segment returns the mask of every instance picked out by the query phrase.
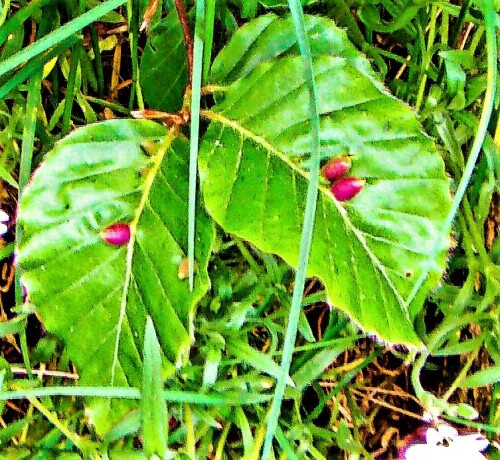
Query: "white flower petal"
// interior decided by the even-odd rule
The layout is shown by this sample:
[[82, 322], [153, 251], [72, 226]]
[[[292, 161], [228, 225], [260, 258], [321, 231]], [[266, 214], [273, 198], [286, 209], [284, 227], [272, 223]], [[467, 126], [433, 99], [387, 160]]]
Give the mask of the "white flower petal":
[[405, 454], [405, 460], [487, 460], [480, 452], [473, 450], [460, 448], [460, 449], [442, 446], [435, 446], [423, 444], [417, 444], [408, 448]]
[[8, 222], [10, 218], [8, 214], [4, 211], [0, 209], [0, 222]]
[[448, 452], [449, 456], [443, 457], [447, 459], [464, 460], [487, 460], [485, 456], [478, 451], [473, 449], [453, 448], [445, 448]]
[[479, 433], [473, 434], [458, 436], [452, 439], [453, 446], [459, 449], [468, 449], [476, 451], [482, 451], [486, 449], [490, 444], [488, 440], [483, 436]]
[[5, 234], [8, 230], [7, 225], [6, 225], [2, 223], [0, 223], [0, 236]]
[[452, 437], [456, 437], [458, 435], [458, 431], [454, 428], [449, 425], [444, 424], [440, 424], [438, 427], [438, 431], [440, 435], [444, 438]]
[[425, 439], [426, 437], [426, 443], [429, 445], [436, 445], [441, 442], [442, 438], [442, 437], [438, 432], [437, 430], [433, 428], [429, 428], [426, 432]]
[[436, 449], [436, 446], [432, 446], [425, 444], [416, 444], [407, 449], [405, 453], [405, 460], [430, 460], [432, 459]]
[[405, 460], [458, 460], [456, 453], [452, 451], [452, 450], [442, 446], [434, 446], [421, 444], [413, 446], [408, 449], [405, 454]]

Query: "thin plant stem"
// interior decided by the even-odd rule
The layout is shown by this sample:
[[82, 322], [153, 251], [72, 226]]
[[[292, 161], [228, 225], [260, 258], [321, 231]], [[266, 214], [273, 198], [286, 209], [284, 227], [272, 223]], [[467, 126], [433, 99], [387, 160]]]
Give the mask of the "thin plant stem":
[[191, 86], [193, 75], [193, 50], [194, 46], [189, 25], [189, 20], [186, 11], [184, 7], [183, 0], [174, 0], [176, 8], [179, 18], [183, 32], [186, 51], [188, 63], [188, 76], [189, 86]]
[[137, 96], [137, 105], [140, 110], [144, 110], [144, 103], [141, 86], [140, 85], [139, 63], [138, 59], [139, 53], [138, 46], [139, 24], [139, 2], [128, 1], [127, 8], [129, 19], [129, 40], [131, 53], [132, 75], [132, 86], [130, 94], [129, 109], [133, 108], [135, 99]]
[[204, 0], [198, 0], [196, 6], [196, 16], [193, 60], [191, 65], [195, 64], [190, 78], [191, 89], [191, 105], [190, 148], [189, 171], [188, 212], [188, 267], [189, 287], [191, 292], [194, 287], [194, 267], [195, 245], [196, 192], [197, 170], [197, 162], [199, 146], [199, 130], [200, 110], [202, 71], [203, 61], [203, 44], [202, 30], [205, 20], [205, 4]]
[[422, 78], [420, 82], [419, 88], [415, 105], [416, 110], [419, 111], [423, 101], [427, 80], [427, 74], [431, 61], [432, 55], [432, 51], [436, 35], [436, 25], [437, 13], [438, 11], [436, 6], [432, 6], [430, 16], [431, 14], [431, 19], [430, 23], [428, 36], [427, 47], [423, 53], [424, 60], [423, 58]]
[[299, 47], [304, 63], [304, 76], [309, 92], [309, 110], [311, 125], [311, 165], [299, 254], [299, 260], [295, 280], [292, 301], [284, 343], [282, 359], [276, 385], [274, 396], [268, 416], [267, 423], [267, 429], [261, 459], [267, 460], [271, 452], [272, 444], [278, 423], [287, 380], [288, 380], [302, 305], [302, 301], [311, 247], [318, 192], [320, 156], [319, 152], [320, 142], [319, 138], [320, 126], [318, 104], [311, 51], [305, 28], [305, 20], [300, 0], [289, 0], [289, 5]]

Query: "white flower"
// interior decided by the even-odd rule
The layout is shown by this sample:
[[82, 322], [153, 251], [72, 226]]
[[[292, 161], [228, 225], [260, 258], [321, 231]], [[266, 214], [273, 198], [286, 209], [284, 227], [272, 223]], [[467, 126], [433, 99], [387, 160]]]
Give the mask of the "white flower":
[[8, 227], [7, 226], [4, 222], [8, 222], [9, 221], [9, 217], [7, 213], [4, 211], [0, 209], [0, 236], [4, 234], [8, 231]]
[[429, 428], [426, 433], [426, 444], [415, 444], [408, 448], [405, 453], [405, 460], [486, 460], [486, 458], [481, 452], [489, 446], [489, 441], [480, 434], [459, 435], [456, 429], [446, 424], [440, 424], [437, 429]]

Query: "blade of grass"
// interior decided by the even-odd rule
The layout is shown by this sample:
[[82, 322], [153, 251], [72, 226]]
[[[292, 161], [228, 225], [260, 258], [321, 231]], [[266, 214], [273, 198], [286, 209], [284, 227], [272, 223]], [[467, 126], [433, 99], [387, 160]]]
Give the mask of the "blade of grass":
[[85, 452], [85, 448], [83, 444], [82, 439], [79, 435], [71, 431], [60, 421], [55, 413], [51, 411], [47, 408], [39, 401], [35, 398], [29, 398], [29, 402], [41, 413], [46, 417], [49, 422], [53, 425], [82, 452]]
[[[80, 397], [116, 398], [137, 400], [141, 400], [141, 394], [139, 388], [125, 387], [84, 387], [53, 386], [40, 388], [19, 390], [11, 391], [0, 391], [0, 401], [9, 400], [16, 400], [34, 397], [39, 398], [61, 396]], [[174, 390], [166, 390], [162, 392], [165, 401], [170, 402], [185, 403], [212, 406], [253, 405], [260, 404], [271, 400], [272, 395], [265, 394], [234, 392], [219, 392], [211, 394], [209, 393], [202, 394], [198, 392], [190, 392]]]
[[205, 20], [205, 4], [204, 0], [198, 0], [196, 6], [196, 16], [194, 40], [193, 61], [193, 69], [191, 103], [191, 109], [190, 150], [189, 173], [188, 224], [188, 259], [189, 281], [189, 287], [192, 292], [194, 285], [194, 262], [195, 240], [195, 216], [196, 194], [197, 166], [197, 160], [199, 144], [199, 126], [202, 72], [203, 58], [203, 31]]
[[44, 52], [100, 18], [114, 9], [124, 4], [128, 0], [107, 0], [90, 10], [28, 46], [4, 61], [0, 63], [0, 76], [4, 75], [18, 66], [26, 62]]
[[10, 0], [6, 0], [2, 7], [1, 6], [0, 21], [0, 25], [3, 25], [6, 19], [8, 12], [10, 9]]
[[196, 440], [194, 419], [194, 415], [188, 403], [184, 407], [184, 425], [186, 428], [186, 432], [185, 449], [187, 454], [190, 459], [194, 459], [197, 458], [196, 453]]
[[13, 75], [4, 85], [0, 87], [0, 100], [4, 99], [8, 94], [36, 72], [41, 69], [43, 69], [44, 64], [77, 42], [80, 38], [74, 36], [67, 39], [48, 51], [47, 53], [37, 56]]
[[295, 453], [292, 446], [284, 432], [283, 432], [279, 426], [278, 426], [276, 430], [276, 439], [278, 442], [283, 451], [286, 456], [287, 459], [292, 460], [299, 460], [299, 458]]
[[132, 2], [132, 0], [128, 0], [127, 7], [127, 12], [129, 20], [129, 40], [131, 53], [132, 75], [132, 85], [130, 93], [129, 105], [129, 109], [133, 109], [136, 96], [137, 98], [137, 103], [140, 110], [144, 110], [144, 103], [141, 86], [140, 85], [138, 56], [139, 56], [138, 46], [139, 26], [140, 20], [139, 16], [140, 2]]
[[[10, 17], [8, 21], [0, 27], [0, 45], [4, 43], [12, 33], [16, 31], [19, 27], [23, 27], [23, 23], [29, 18], [33, 16], [37, 10], [41, 9], [45, 5], [50, 3], [54, 0], [34, 0], [29, 3], [22, 8]], [[6, 2], [3, 10], [7, 15], [9, 8], [7, 2]]]
[[15, 246], [15, 243], [11, 243], [9, 244], [0, 250], [0, 260], [2, 260], [8, 257], [13, 254]]
[[104, 86], [105, 88], [104, 79], [104, 74], [102, 61], [102, 57], [99, 45], [99, 39], [95, 25], [90, 25], [89, 29], [93, 52], [94, 52], [94, 66], [97, 77], [97, 87], [98, 97], [102, 99], [104, 96]]
[[162, 367], [160, 347], [151, 318], [148, 316], [146, 325], [144, 343], [144, 363], [142, 397], [142, 435], [145, 454], [149, 459], [156, 455], [162, 458], [166, 458], [167, 452], [168, 418], [167, 407], [165, 401], [161, 399], [161, 394], [163, 390]]
[[[28, 182], [31, 174], [36, 125], [38, 107], [40, 102], [41, 94], [42, 68], [40, 68], [32, 76], [29, 85], [25, 114], [25, 120], [23, 132], [21, 156], [19, 174], [19, 196], [21, 196], [24, 189]], [[27, 342], [26, 331], [24, 328], [19, 333], [23, 361], [30, 379], [33, 377], [31, 367]], [[20, 277], [20, 272], [17, 268], [15, 271], [15, 297], [16, 305], [22, 305], [23, 301], [23, 292]], [[16, 235], [17, 241], [21, 240], [23, 236], [21, 227], [16, 224]]]
[[71, 61], [67, 84], [67, 88], [65, 97], [64, 108], [62, 118], [62, 126], [61, 128], [63, 135], [68, 133], [70, 129], [70, 124], [73, 107], [73, 102], [75, 97], [77, 72], [80, 62], [81, 43], [77, 43], [73, 48], [73, 51], [71, 55]]
[[[497, 67], [497, 47], [495, 27], [496, 14], [494, 9], [493, 0], [485, 0], [483, 3], [483, 12], [486, 27], [487, 59], [488, 64], [486, 93], [484, 99], [483, 107], [477, 131], [474, 140], [462, 177], [455, 193], [450, 211], [447, 216], [440, 234], [436, 239], [436, 243], [431, 253], [429, 260], [434, 260], [441, 245], [442, 238], [448, 238], [448, 232], [457, 213], [463, 197], [465, 193], [487, 132], [488, 125], [492, 114], [496, 89]], [[428, 265], [424, 270], [416, 282], [406, 302], [406, 307], [408, 308], [420, 289], [428, 275], [430, 268]]]
[[207, 0], [206, 7], [205, 30], [204, 39], [203, 62], [203, 84], [207, 81], [209, 72], [211, 65], [211, 56], [213, 44], [215, 14], [216, 0]]
[[266, 435], [261, 458], [265, 460], [269, 457], [281, 410], [281, 405], [291, 364], [300, 316], [308, 262], [310, 253], [316, 208], [319, 176], [319, 165], [320, 161], [319, 150], [319, 121], [318, 102], [312, 64], [312, 58], [308, 38], [305, 31], [304, 16], [300, 0], [289, 0], [289, 5], [300, 51], [304, 61], [304, 75], [309, 90], [312, 143], [311, 148], [311, 166], [299, 255], [299, 261], [295, 278], [292, 301], [284, 343], [280, 372], [277, 379], [273, 401], [268, 415]]

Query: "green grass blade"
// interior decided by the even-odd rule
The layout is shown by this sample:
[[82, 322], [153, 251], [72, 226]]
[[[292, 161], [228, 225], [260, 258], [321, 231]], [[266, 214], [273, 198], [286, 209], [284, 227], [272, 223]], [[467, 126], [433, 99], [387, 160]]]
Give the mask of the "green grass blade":
[[61, 129], [63, 134], [68, 133], [70, 129], [70, 125], [71, 117], [73, 109], [73, 103], [75, 95], [76, 89], [76, 81], [77, 73], [80, 62], [80, 53], [82, 50], [81, 44], [77, 43], [73, 48], [73, 51], [71, 55], [71, 61], [67, 84], [67, 89], [66, 93], [63, 113], [62, 118], [62, 127]]
[[15, 243], [9, 243], [8, 245], [1, 249], [0, 250], [0, 260], [2, 260], [8, 257], [13, 254], [15, 247]]
[[302, 304], [302, 300], [312, 240], [318, 192], [319, 172], [319, 166], [320, 162], [319, 151], [320, 142], [319, 137], [320, 126], [319, 121], [318, 102], [312, 64], [312, 58], [308, 38], [305, 31], [303, 10], [300, 0], [289, 0], [289, 5], [301, 54], [304, 61], [304, 74], [309, 88], [310, 102], [309, 108], [311, 121], [312, 140], [311, 151], [310, 173], [303, 226], [302, 231], [298, 265], [295, 280], [291, 308], [284, 343], [280, 373], [277, 380], [273, 401], [268, 415], [266, 435], [261, 458], [265, 460], [269, 457], [281, 410], [281, 405], [291, 364]]
[[4, 75], [18, 66], [26, 62], [49, 49], [53, 46], [59, 43], [116, 8], [124, 4], [128, 0], [108, 0], [71, 21], [54, 31], [33, 43], [12, 56], [8, 59], [0, 63], [0, 76]]
[[29, 85], [23, 134], [19, 176], [19, 189], [21, 194], [29, 180], [31, 175], [34, 143], [35, 139], [36, 119], [37, 113], [39, 102], [40, 104], [41, 90], [42, 71], [40, 68], [37, 73], [32, 76]]
[[[0, 391], [0, 401], [9, 400], [16, 400], [28, 398], [39, 398], [60, 396], [79, 397], [117, 398], [137, 400], [141, 400], [141, 394], [139, 389], [131, 387], [102, 387], [97, 386], [83, 387], [52, 386], [43, 388], [27, 389], [12, 391]], [[211, 406], [244, 405], [250, 405], [261, 404], [270, 400], [272, 396], [265, 394], [256, 394], [237, 392], [231, 392], [209, 393], [203, 394], [196, 392], [189, 392], [173, 390], [165, 390], [163, 393], [164, 401], [171, 402], [195, 404]]]
[[204, 39], [203, 62], [203, 84], [207, 81], [210, 68], [211, 64], [211, 58], [213, 43], [216, 0], [207, 0], [206, 7], [205, 30]]
[[16, 88], [23, 82], [39, 70], [43, 69], [44, 64], [77, 42], [79, 39], [76, 35], [65, 40], [44, 54], [37, 56], [13, 75], [4, 85], [0, 87], [0, 100], [4, 99], [10, 92]]
[[[23, 27], [24, 22], [35, 14], [36, 11], [40, 9], [47, 4], [53, 2], [53, 0], [35, 0], [30, 2], [10, 17], [8, 21], [0, 27], [0, 45], [4, 43], [13, 32], [20, 27]], [[6, 3], [3, 10], [2, 15], [8, 13], [9, 8], [7, 3]]]
[[8, 12], [10, 9], [10, 0], [6, 0], [4, 5], [3, 6], [0, 4], [1, 11], [0, 12], [0, 25], [3, 25], [7, 17]]
[[[441, 233], [437, 239], [433, 253], [436, 254], [440, 245], [440, 240], [448, 237], [448, 232], [457, 213], [461, 202], [467, 188], [483, 143], [486, 135], [488, 126], [494, 106], [494, 101], [496, 90], [496, 81], [498, 73], [497, 64], [497, 47], [495, 27], [496, 15], [493, 4], [493, 0], [485, 0], [483, 4], [483, 13], [485, 20], [486, 32], [488, 72], [487, 73], [487, 83], [482, 112], [478, 127], [470, 153], [461, 179], [456, 191], [450, 211], [444, 223]], [[416, 281], [415, 285], [406, 302], [407, 307], [409, 306], [417, 294], [425, 280], [431, 268], [427, 267]]]
[[104, 79], [104, 73], [103, 68], [102, 57], [99, 45], [99, 38], [97, 33], [97, 29], [95, 25], [91, 25], [89, 28], [90, 35], [92, 46], [94, 53], [94, 66], [97, 78], [98, 97], [102, 99], [104, 96], [104, 90], [105, 86]]
[[199, 124], [203, 54], [203, 29], [205, 21], [205, 4], [204, 0], [199, 0], [196, 5], [196, 18], [194, 40], [192, 89], [191, 108], [190, 152], [189, 169], [189, 190], [188, 225], [188, 251], [189, 285], [191, 292], [194, 286], [194, 267], [195, 233], [195, 216], [196, 194], [197, 162], [199, 143]]
[[165, 401], [161, 399], [161, 394], [163, 390], [161, 348], [151, 318], [148, 316], [146, 324], [144, 344], [144, 364], [142, 398], [142, 435], [145, 453], [149, 459], [156, 455], [165, 459], [167, 452], [168, 418], [167, 407]]
[[139, 28], [140, 19], [139, 16], [140, 2], [134, 2], [128, 0], [127, 7], [127, 13], [129, 21], [129, 41], [131, 54], [132, 74], [132, 84], [128, 108], [131, 109], [134, 107], [135, 98], [137, 97], [137, 106], [140, 110], [144, 110], [144, 102], [140, 83], [139, 68], [139, 62], [138, 58], [139, 54], [138, 46]]
[[[21, 195], [31, 176], [36, 124], [38, 106], [40, 102], [41, 93], [42, 69], [40, 68], [31, 78], [29, 85], [23, 134], [19, 176], [19, 195]], [[26, 330], [24, 329], [19, 332], [23, 361], [30, 378], [32, 377], [29, 353], [27, 343]], [[23, 291], [21, 282], [19, 269], [15, 270], [15, 298], [17, 306], [23, 304]], [[23, 236], [21, 227], [17, 224], [16, 229], [16, 235], [17, 241], [21, 240]]]

